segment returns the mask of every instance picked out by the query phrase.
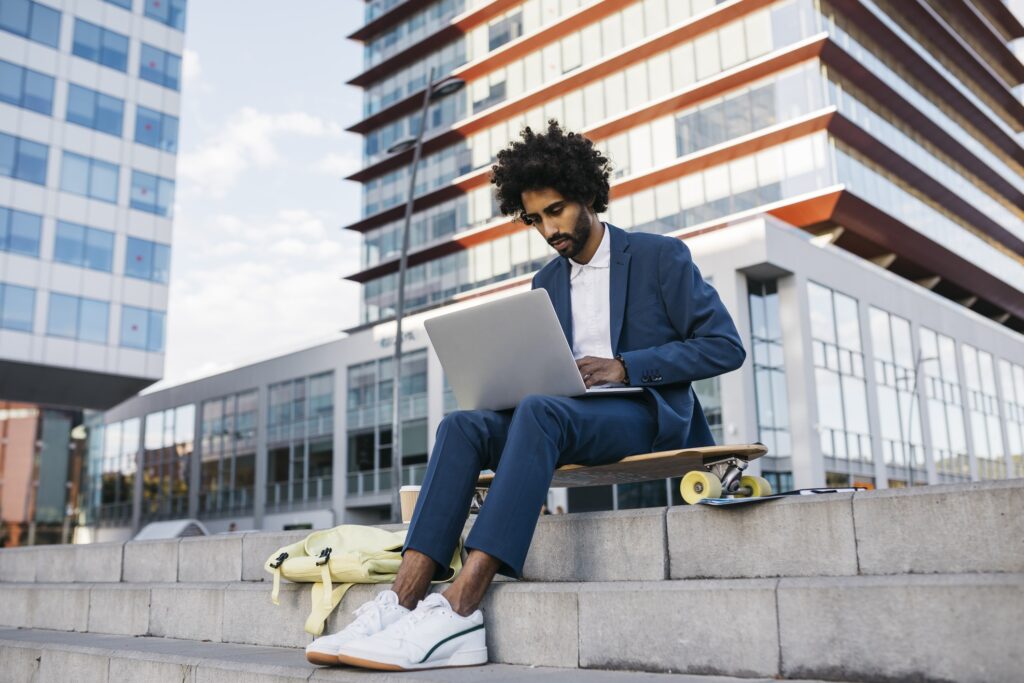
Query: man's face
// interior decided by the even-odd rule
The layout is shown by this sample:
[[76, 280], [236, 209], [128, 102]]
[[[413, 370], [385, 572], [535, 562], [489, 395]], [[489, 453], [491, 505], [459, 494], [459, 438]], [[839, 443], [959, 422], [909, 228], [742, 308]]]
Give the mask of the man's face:
[[590, 236], [592, 226], [590, 213], [586, 211], [581, 203], [565, 199], [558, 191], [548, 188], [524, 191], [521, 195], [525, 212], [525, 220], [537, 229], [545, 240], [563, 257], [572, 258], [579, 254]]

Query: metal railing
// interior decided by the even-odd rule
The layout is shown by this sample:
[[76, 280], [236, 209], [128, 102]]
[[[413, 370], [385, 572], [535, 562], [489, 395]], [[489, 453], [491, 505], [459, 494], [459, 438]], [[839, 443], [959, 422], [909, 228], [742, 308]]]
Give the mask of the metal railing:
[[[390, 492], [392, 485], [392, 468], [352, 472], [347, 475], [347, 494], [356, 496], [377, 494], [383, 492]], [[427, 464], [416, 464], [402, 467], [402, 485], [421, 485], [427, 468]]]
[[320, 502], [331, 499], [333, 492], [333, 479], [331, 475], [290, 482], [277, 482], [267, 485], [267, 507], [280, 509]]

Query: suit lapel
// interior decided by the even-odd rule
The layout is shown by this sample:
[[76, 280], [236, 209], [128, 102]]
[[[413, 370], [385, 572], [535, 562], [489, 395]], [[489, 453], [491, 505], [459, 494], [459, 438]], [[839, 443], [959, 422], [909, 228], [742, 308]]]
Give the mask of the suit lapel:
[[558, 279], [557, 286], [553, 288], [554, 292], [553, 302], [555, 311], [569, 345], [571, 349], [573, 345], [573, 338], [570, 281], [570, 274], [571, 268], [567, 259], [563, 258], [560, 261], [560, 271], [557, 275]]
[[610, 300], [609, 318], [610, 328], [610, 341], [613, 354], [617, 354], [619, 340], [622, 331], [627, 292], [630, 256], [628, 252], [628, 236], [626, 232], [608, 223], [611, 240], [611, 255], [609, 288]]

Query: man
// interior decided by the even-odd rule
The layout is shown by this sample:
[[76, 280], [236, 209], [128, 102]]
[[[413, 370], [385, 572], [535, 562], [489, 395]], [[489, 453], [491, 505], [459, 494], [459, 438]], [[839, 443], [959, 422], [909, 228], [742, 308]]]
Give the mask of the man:
[[[457, 411], [442, 420], [405, 544], [402, 564], [393, 587], [356, 610], [357, 619], [341, 632], [315, 640], [307, 649], [307, 656], [318, 663], [337, 655], [338, 662], [375, 669], [398, 670], [484, 664], [487, 660], [483, 615], [478, 608], [496, 572], [518, 578], [555, 468], [570, 463], [598, 466], [638, 453], [713, 444], [712, 435], [690, 382], [735, 370], [746, 357], [735, 327], [714, 289], [704, 281], [681, 240], [662, 236], [625, 232], [598, 219], [609, 203], [609, 162], [585, 137], [563, 131], [553, 119], [544, 135], [525, 128], [521, 141], [500, 152], [492, 173], [501, 212], [535, 227], [559, 255], [536, 274], [532, 285], [548, 291], [586, 385], [624, 384], [646, 388], [643, 393], [581, 398], [528, 396], [512, 411]], [[465, 544], [469, 557], [455, 582], [443, 593], [427, 594], [431, 579], [442, 579], [460, 537], [479, 472], [495, 469], [494, 481]]]

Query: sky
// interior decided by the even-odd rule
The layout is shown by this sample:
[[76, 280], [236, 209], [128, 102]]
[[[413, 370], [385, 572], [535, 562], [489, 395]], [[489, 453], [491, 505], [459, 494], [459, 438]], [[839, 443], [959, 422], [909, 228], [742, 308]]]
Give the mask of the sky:
[[359, 270], [359, 235], [340, 229], [361, 217], [360, 185], [341, 179], [361, 167], [361, 137], [343, 130], [361, 118], [362, 90], [344, 84], [362, 68], [362, 45], [344, 38], [363, 23], [363, 0], [219, 0], [189, 2], [187, 18], [164, 379], [147, 389], [147, 393], [339, 337], [340, 331], [358, 323], [359, 287], [341, 278]]

